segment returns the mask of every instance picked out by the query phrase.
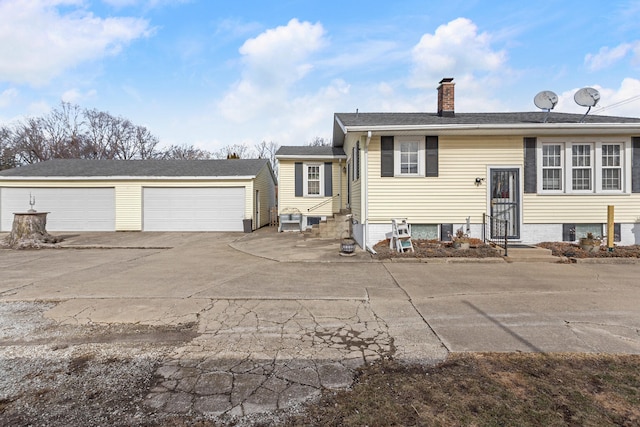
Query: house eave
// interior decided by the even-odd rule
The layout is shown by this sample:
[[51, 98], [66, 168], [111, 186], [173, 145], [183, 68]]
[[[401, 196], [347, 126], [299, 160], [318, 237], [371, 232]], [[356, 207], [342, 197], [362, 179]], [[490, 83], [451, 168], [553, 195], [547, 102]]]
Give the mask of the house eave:
[[248, 175], [246, 176], [222, 176], [218, 177], [214, 176], [0, 176], [0, 181], [243, 181], [256, 179], [256, 175]]
[[599, 135], [627, 135], [640, 133], [640, 124], [618, 123], [546, 123], [544, 124], [498, 124], [482, 125], [476, 124], [436, 125], [380, 125], [346, 126], [346, 132], [365, 133], [369, 131], [378, 136], [392, 132], [396, 134], [416, 134], [449, 135], [521, 135], [525, 134], [548, 135]]
[[275, 158], [279, 160], [302, 160], [306, 159], [317, 160], [328, 160], [341, 159], [345, 159], [348, 157], [345, 155], [280, 155]]

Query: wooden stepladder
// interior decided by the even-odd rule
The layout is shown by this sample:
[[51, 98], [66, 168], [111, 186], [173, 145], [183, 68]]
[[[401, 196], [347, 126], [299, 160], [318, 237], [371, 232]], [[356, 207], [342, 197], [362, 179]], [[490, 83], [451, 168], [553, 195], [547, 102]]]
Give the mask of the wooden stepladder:
[[410, 251], [415, 253], [411, 238], [410, 226], [406, 219], [392, 219], [392, 234], [390, 244], [390, 246], [399, 252]]

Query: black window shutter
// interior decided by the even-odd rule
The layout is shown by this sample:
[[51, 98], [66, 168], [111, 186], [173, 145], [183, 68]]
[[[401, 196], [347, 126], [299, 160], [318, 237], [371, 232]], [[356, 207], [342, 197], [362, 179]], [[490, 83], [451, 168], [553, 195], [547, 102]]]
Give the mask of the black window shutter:
[[394, 177], [394, 136], [381, 136], [381, 177]]
[[536, 153], [537, 139], [534, 137], [524, 137], [524, 193], [537, 193], [537, 176]]
[[426, 136], [426, 177], [438, 177], [438, 136]]
[[440, 240], [443, 241], [451, 241], [453, 233], [453, 224], [441, 224], [440, 227], [440, 235], [441, 233]]
[[324, 167], [324, 196], [328, 197], [333, 195], [332, 192], [332, 163], [330, 162], [325, 162]]
[[632, 193], [640, 193], [640, 137], [632, 137]]
[[576, 224], [563, 224], [563, 226], [562, 237], [563, 241], [575, 241], [576, 237], [575, 232]]
[[295, 165], [295, 197], [302, 197], [303, 195], [303, 164], [300, 162], [296, 162]]

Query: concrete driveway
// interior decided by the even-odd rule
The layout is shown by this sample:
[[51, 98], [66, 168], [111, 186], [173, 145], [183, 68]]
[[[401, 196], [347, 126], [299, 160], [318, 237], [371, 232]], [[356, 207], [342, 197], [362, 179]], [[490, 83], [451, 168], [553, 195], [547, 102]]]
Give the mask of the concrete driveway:
[[262, 231], [246, 235], [217, 233], [92, 233], [67, 236], [63, 249], [31, 251], [0, 250], [0, 302], [5, 304], [55, 302], [43, 309], [43, 316], [59, 325], [103, 325], [126, 324], [155, 326], [194, 325], [198, 334], [167, 352], [156, 374], [160, 379], [145, 398], [146, 405], [160, 412], [239, 416], [285, 408], [317, 395], [322, 388], [340, 388], [350, 385], [355, 367], [386, 357], [417, 363], [434, 363], [444, 359], [450, 351], [511, 351], [640, 353], [640, 265], [503, 263], [436, 264], [375, 262], [363, 251], [354, 257], [340, 257], [336, 241], [306, 241], [299, 235]]

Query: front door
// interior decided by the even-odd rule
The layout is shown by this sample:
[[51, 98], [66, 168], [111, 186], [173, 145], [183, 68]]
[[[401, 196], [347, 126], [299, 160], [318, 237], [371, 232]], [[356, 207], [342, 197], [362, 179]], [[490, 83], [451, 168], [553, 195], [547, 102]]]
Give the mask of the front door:
[[509, 239], [520, 239], [520, 202], [519, 169], [509, 168], [492, 168], [490, 171], [490, 215], [499, 220], [507, 220], [506, 224], [500, 221], [491, 221], [491, 238], [504, 238], [505, 230]]

